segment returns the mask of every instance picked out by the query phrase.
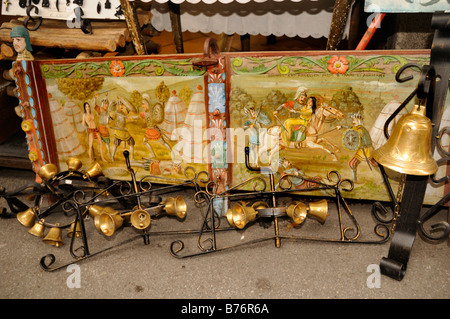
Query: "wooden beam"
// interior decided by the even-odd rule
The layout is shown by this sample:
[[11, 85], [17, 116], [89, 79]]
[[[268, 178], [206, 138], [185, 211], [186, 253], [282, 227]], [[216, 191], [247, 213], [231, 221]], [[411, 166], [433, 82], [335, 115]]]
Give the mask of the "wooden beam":
[[348, 16], [351, 9], [353, 0], [336, 0], [333, 11], [331, 25], [327, 43], [326, 50], [336, 50], [342, 38], [347, 21]]

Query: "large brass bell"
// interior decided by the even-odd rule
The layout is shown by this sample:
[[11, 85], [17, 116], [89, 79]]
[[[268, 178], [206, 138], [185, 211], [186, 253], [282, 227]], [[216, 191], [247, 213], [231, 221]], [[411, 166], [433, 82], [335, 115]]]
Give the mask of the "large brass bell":
[[68, 170], [71, 171], [77, 171], [82, 167], [82, 163], [81, 160], [75, 157], [70, 157], [66, 162]]
[[41, 220], [34, 224], [34, 226], [27, 231], [34, 236], [39, 237], [44, 237], [44, 229], [45, 231], [44, 221], [42, 218]]
[[103, 213], [95, 217], [94, 221], [96, 229], [98, 230], [102, 233], [107, 236], [112, 236], [115, 232], [116, 230], [122, 226], [123, 222], [123, 217], [119, 215], [117, 211], [114, 212], [116, 213]]
[[102, 169], [99, 163], [97, 161], [92, 167], [87, 170], [84, 176], [86, 178], [91, 179], [98, 176], [102, 175], [103, 173]]
[[47, 181], [49, 180], [57, 174], [58, 170], [57, 166], [54, 164], [50, 163], [45, 165], [44, 165], [39, 169], [38, 174], [43, 180]]
[[16, 216], [19, 222], [26, 227], [31, 227], [34, 225], [35, 219], [35, 215], [34, 208], [28, 208], [28, 209], [22, 212], [18, 213], [17, 214]]
[[59, 224], [55, 224], [55, 226], [50, 229], [48, 233], [44, 238], [43, 240], [45, 244], [46, 243], [57, 247], [59, 247], [63, 245], [62, 237], [61, 234], [62, 232], [59, 226]]
[[81, 227], [79, 222], [76, 223], [76, 228], [75, 225], [75, 220], [71, 225], [68, 233], [67, 236], [71, 238], [73, 237], [78, 238], [82, 236]]
[[245, 203], [241, 202], [233, 205], [233, 207], [229, 208], [226, 215], [228, 221], [230, 225], [235, 227], [239, 229], [243, 229], [248, 223], [256, 219], [257, 211], [252, 207], [248, 207]]
[[168, 215], [172, 215], [182, 219], [185, 218], [187, 210], [187, 206], [186, 202], [183, 197], [180, 195], [175, 198], [173, 197], [167, 197], [165, 201], [160, 204], [164, 204], [164, 209]]
[[373, 156], [376, 161], [383, 166], [395, 171], [405, 174], [425, 176], [434, 174], [438, 168], [437, 164], [432, 156], [431, 149], [432, 123], [425, 114], [426, 107], [415, 105], [411, 113], [404, 115], [400, 118], [387, 142], [382, 146], [373, 152]]
[[144, 229], [150, 226], [151, 222], [151, 218], [150, 214], [146, 211], [142, 209], [138, 209], [134, 211], [133, 212], [130, 217], [130, 221], [133, 226], [134, 227], [138, 229]]

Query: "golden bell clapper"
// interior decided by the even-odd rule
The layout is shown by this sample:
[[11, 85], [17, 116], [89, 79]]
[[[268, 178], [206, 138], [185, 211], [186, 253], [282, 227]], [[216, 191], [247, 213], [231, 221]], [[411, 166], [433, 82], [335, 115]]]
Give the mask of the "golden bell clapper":
[[239, 229], [243, 229], [248, 223], [256, 219], [257, 211], [252, 207], [248, 206], [243, 202], [234, 204], [229, 210], [228, 208], [226, 216], [230, 225], [235, 227]]
[[63, 245], [62, 236], [61, 237], [62, 232], [60, 226], [59, 228], [59, 224], [55, 224], [55, 226], [50, 229], [47, 235], [46, 235], [43, 240], [45, 244], [46, 243], [54, 246], [59, 247]]
[[411, 113], [404, 115], [400, 118], [387, 142], [373, 153], [373, 157], [379, 164], [392, 170], [403, 174], [423, 176], [435, 174], [438, 169], [438, 166], [432, 155], [431, 150], [432, 124], [430, 120], [425, 114], [426, 108], [423, 106], [415, 105]]
[[187, 210], [187, 205], [185, 199], [180, 195], [176, 197], [167, 197], [165, 201], [161, 203], [164, 204], [164, 209], [168, 215], [171, 215], [176, 216], [181, 219], [185, 218]]
[[39, 237], [44, 237], [44, 229], [45, 231], [44, 221], [42, 218], [41, 220], [35, 223], [33, 227], [28, 230], [28, 232], [34, 236]]
[[35, 213], [34, 208], [28, 208], [28, 209], [22, 212], [17, 213], [17, 215], [16, 216], [19, 222], [26, 227], [31, 227], [34, 225], [35, 221]]
[[82, 167], [82, 163], [81, 160], [75, 157], [71, 157], [66, 161], [67, 167], [67, 169], [70, 171], [77, 171]]
[[51, 163], [43, 165], [40, 169], [39, 168], [38, 174], [43, 180], [48, 181], [58, 173], [58, 169], [56, 165]]
[[142, 209], [138, 209], [134, 211], [133, 212], [130, 217], [130, 221], [133, 226], [134, 227], [138, 229], [144, 229], [150, 226], [151, 222], [151, 218], [149, 213], [146, 211]]

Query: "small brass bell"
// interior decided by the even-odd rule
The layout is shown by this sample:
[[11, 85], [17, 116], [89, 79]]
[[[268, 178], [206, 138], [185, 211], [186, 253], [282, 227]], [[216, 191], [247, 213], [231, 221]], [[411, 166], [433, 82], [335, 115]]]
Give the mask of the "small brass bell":
[[57, 174], [58, 170], [57, 166], [54, 164], [50, 163], [45, 165], [44, 165], [39, 169], [38, 174], [42, 179], [47, 181], [49, 180]]
[[148, 227], [151, 223], [151, 218], [150, 214], [146, 211], [141, 209], [138, 209], [133, 212], [130, 217], [130, 221], [133, 226], [134, 227], [138, 229], [144, 229]]
[[44, 221], [42, 218], [41, 220], [34, 224], [34, 226], [27, 231], [34, 236], [39, 237], [44, 237], [44, 229], [45, 231]]
[[425, 112], [426, 108], [423, 106], [415, 105], [411, 113], [404, 115], [400, 118], [387, 142], [373, 153], [373, 157], [377, 162], [385, 167], [404, 174], [424, 176], [433, 174], [437, 171], [438, 166], [431, 153], [431, 146], [432, 124], [428, 117], [426, 117]]
[[303, 223], [306, 218], [308, 211], [307, 207], [304, 203], [299, 201], [295, 201], [288, 206], [286, 210], [286, 214], [290, 217], [292, 218], [293, 222], [297, 225]]
[[310, 202], [308, 206], [308, 212], [307, 212], [309, 216], [313, 216], [318, 219], [319, 222], [324, 223], [325, 223], [326, 219], [328, 215], [328, 203], [326, 199], [323, 199], [323, 200], [315, 202]]
[[93, 204], [95, 205], [88, 205], [87, 208], [89, 212], [90, 215], [95, 218], [97, 216], [103, 213], [104, 213], [104, 207], [97, 205]]
[[59, 228], [59, 224], [55, 224], [55, 226], [50, 229], [48, 233], [44, 238], [43, 240], [44, 242], [45, 243], [58, 247], [62, 246], [63, 244], [61, 233], [62, 233], [61, 229]]
[[26, 227], [31, 227], [34, 225], [35, 219], [35, 215], [34, 208], [28, 208], [28, 209], [22, 212], [18, 213], [17, 214], [16, 216], [19, 222]]
[[266, 202], [262, 201], [256, 201], [258, 202], [254, 202], [251, 207], [255, 209], [256, 210], [268, 208], [269, 206]]
[[172, 215], [182, 219], [185, 218], [187, 210], [187, 205], [184, 199], [181, 195], [180, 195], [175, 198], [171, 197], [167, 197], [165, 201], [161, 203], [164, 204], [164, 209], [168, 215]]
[[123, 222], [123, 217], [117, 214], [113, 215], [107, 213], [103, 213], [95, 217], [95, 227], [106, 236], [112, 236], [115, 232], [116, 230], [122, 226]]
[[66, 162], [67, 166], [69, 171], [77, 171], [82, 167], [82, 163], [81, 160], [75, 157], [70, 157]]
[[87, 170], [84, 176], [86, 178], [91, 179], [98, 176], [102, 175], [103, 173], [102, 169], [99, 163], [97, 161], [91, 168]]
[[239, 229], [243, 229], [248, 223], [256, 219], [257, 213], [253, 207], [249, 207], [242, 203], [235, 203], [233, 207], [227, 210], [226, 216], [228, 221], [230, 225], [235, 227]]
[[68, 233], [67, 236], [71, 238], [74, 236], [76, 237], [74, 238], [78, 238], [82, 236], [81, 227], [79, 222], [78, 221], [75, 229], [75, 220], [71, 225]]

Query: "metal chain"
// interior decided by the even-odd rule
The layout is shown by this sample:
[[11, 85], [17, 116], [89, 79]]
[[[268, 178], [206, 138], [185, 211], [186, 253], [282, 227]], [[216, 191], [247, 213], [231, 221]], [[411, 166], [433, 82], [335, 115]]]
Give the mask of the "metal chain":
[[399, 212], [400, 210], [400, 205], [402, 200], [403, 190], [406, 180], [406, 174], [402, 174], [398, 187], [396, 198], [396, 203], [394, 207], [394, 214], [392, 222], [392, 233], [395, 229], [397, 221], [400, 216]]

